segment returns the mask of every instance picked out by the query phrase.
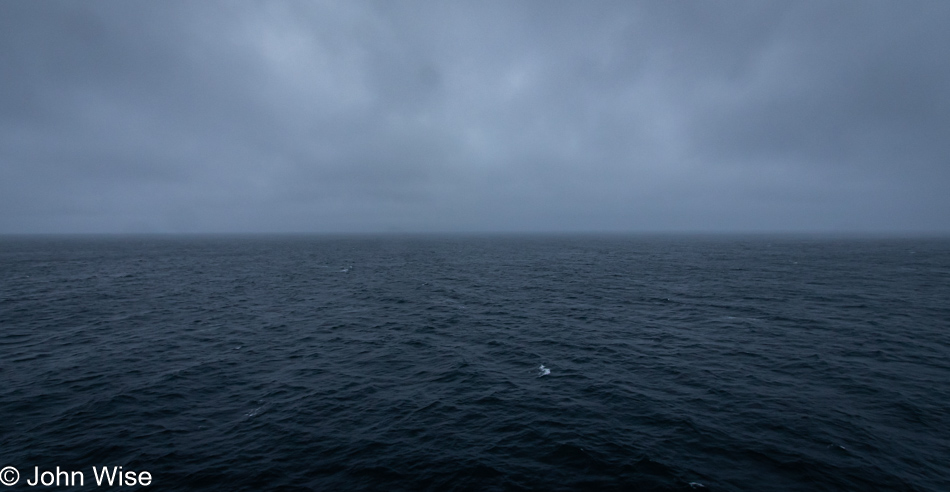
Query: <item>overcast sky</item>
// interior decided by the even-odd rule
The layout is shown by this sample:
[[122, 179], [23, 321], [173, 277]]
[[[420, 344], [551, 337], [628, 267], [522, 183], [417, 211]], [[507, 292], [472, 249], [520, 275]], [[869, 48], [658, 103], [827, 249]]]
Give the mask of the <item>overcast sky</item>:
[[574, 1], [336, 1], [161, 1], [0, 1], [0, 233], [253, 232], [950, 232], [950, 3], [946, 1]]

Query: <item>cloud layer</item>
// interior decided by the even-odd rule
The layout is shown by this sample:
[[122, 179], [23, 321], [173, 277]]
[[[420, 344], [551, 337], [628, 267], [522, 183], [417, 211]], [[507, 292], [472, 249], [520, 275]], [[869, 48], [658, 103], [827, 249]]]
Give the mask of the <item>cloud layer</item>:
[[0, 11], [0, 233], [71, 232], [380, 232], [689, 231], [950, 232], [950, 4], [943, 2], [669, 2], [98, 2], [2, 2]]

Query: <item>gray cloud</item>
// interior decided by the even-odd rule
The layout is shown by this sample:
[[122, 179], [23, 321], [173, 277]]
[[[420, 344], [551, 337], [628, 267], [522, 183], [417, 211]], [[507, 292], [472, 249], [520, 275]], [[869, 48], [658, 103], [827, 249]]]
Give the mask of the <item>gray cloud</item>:
[[950, 98], [949, 7], [939, 1], [902, 5], [885, 2], [660, 2], [579, 3], [575, 2], [122, 2], [3, 2], [0, 11], [0, 232], [698, 231], [811, 231], [950, 232]]

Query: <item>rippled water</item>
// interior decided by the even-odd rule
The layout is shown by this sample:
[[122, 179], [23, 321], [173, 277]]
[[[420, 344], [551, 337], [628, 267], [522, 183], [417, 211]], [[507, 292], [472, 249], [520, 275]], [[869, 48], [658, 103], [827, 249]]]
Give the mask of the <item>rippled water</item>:
[[15, 466], [23, 477], [11, 490], [25, 489], [35, 470], [83, 470], [86, 490], [93, 487], [92, 465], [150, 472], [160, 490], [930, 490], [950, 490], [950, 240], [913, 239], [650, 237], [394, 237], [284, 238], [8, 238], [0, 240], [0, 466]]

